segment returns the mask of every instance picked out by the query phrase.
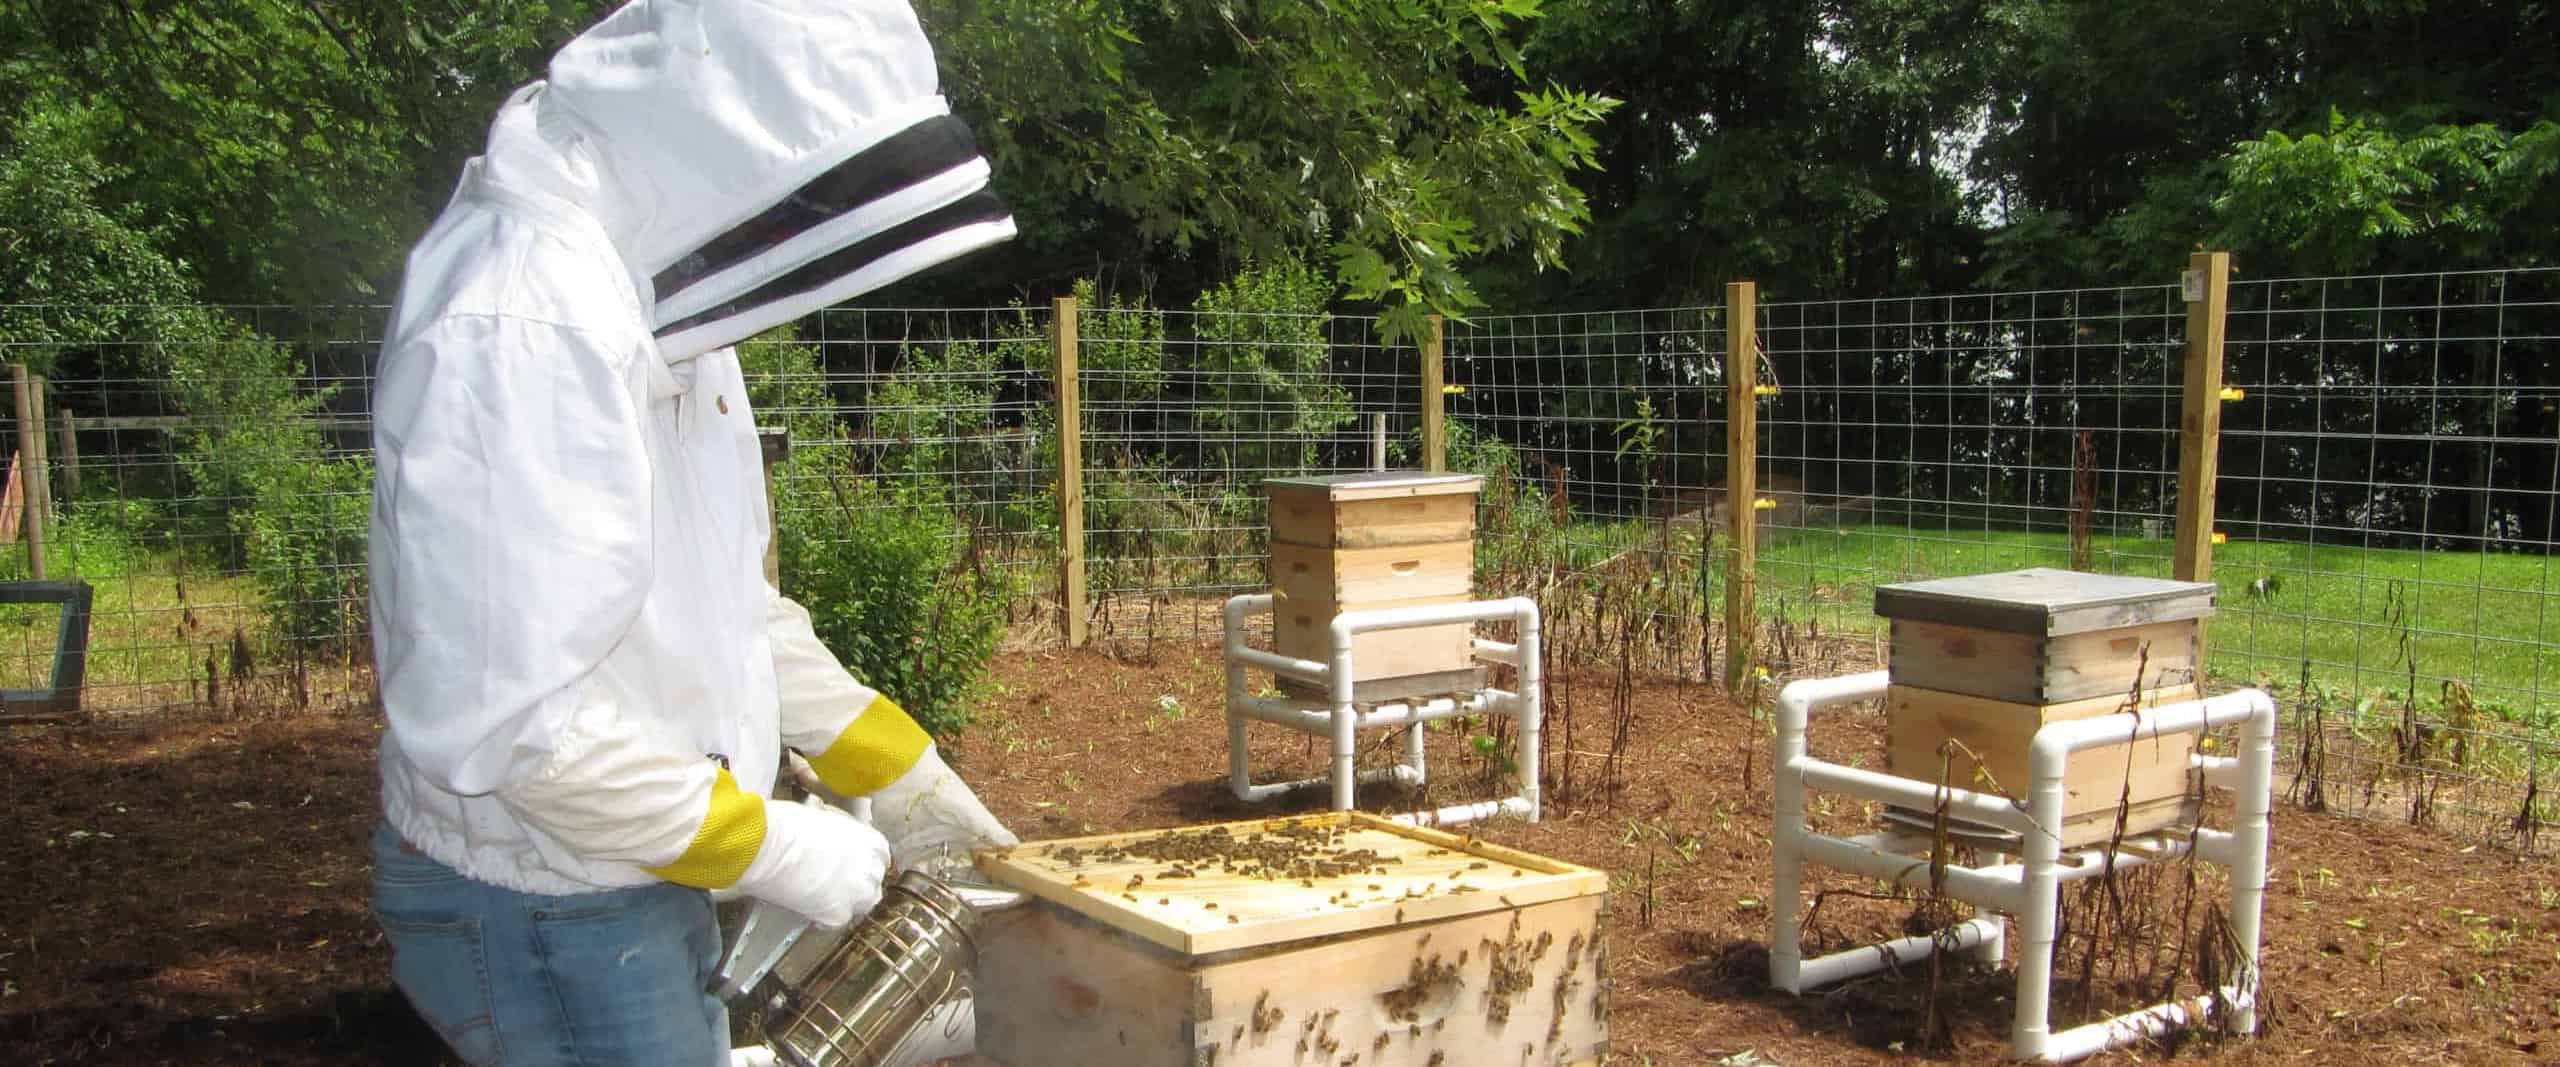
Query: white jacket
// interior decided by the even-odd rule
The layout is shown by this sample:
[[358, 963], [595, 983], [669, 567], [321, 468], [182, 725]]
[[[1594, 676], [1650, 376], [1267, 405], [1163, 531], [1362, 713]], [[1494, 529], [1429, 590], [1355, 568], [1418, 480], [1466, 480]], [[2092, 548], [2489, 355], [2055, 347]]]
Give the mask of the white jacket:
[[371, 618], [387, 729], [380, 752], [385, 814], [413, 847], [480, 880], [553, 895], [667, 879], [717, 889], [735, 885], [768, 846], [763, 805], [785, 744], [801, 751], [835, 791], [857, 797], [945, 769], [905, 712], [846, 673], [811, 633], [807, 615], [765, 583], [760, 562], [769, 538], [756, 429], [732, 343], [1013, 234], [1011, 217], [986, 188], [988, 167], [937, 94], [932, 53], [904, 2], [635, 0], [557, 53], [547, 76], [510, 97], [447, 207], [412, 253], [385, 339], [375, 400], [377, 476], [371, 522]]

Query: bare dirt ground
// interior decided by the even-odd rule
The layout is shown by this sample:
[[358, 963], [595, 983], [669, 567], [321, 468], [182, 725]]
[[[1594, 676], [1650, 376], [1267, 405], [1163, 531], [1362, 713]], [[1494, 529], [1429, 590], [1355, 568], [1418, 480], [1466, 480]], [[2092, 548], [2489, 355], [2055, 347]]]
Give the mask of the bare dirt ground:
[[[44, 727], [0, 734], [0, 856], [0, 1063], [432, 1064], [444, 1059], [388, 983], [386, 953], [366, 911], [364, 836], [374, 817], [374, 717], [362, 707], [251, 721], [173, 724], [146, 732]], [[2007, 974], [1945, 974], [1934, 997], [1945, 1043], [1930, 1041], [1933, 997], [1923, 968], [1797, 998], [1771, 992], [1764, 981], [1770, 819], [1764, 726], [1704, 686], [1640, 685], [1629, 694], [1622, 744], [1604, 679], [1570, 671], [1550, 689], [1547, 820], [1489, 826], [1486, 838], [1612, 871], [1612, 1064], [1776, 1063], [1995, 1062], [2005, 1050]], [[2266, 919], [2264, 1035], [2114, 1055], [2105, 1062], [2328, 1063], [2534, 1063], [2560, 1056], [2560, 867], [2406, 827], [2280, 809]], [[1214, 646], [1162, 643], [1143, 656], [1025, 651], [998, 665], [997, 690], [952, 757], [1026, 840], [1255, 816], [1225, 792], [1222, 684]], [[2171, 979], [2181, 993], [2195, 991], [2193, 944], [2219, 894], [2213, 874], [2174, 867], [2121, 879], [2112, 912], [2102, 890], [2074, 898], [2057, 1021], [2068, 1024]], [[1917, 906], [1836, 874], [1819, 878], [1812, 952], [1898, 935]], [[1489, 763], [1459, 730], [1431, 734], [1434, 781], [1429, 790], [1365, 792], [1364, 807], [1404, 809], [1489, 795]], [[1270, 777], [1316, 774], [1321, 752], [1300, 736], [1261, 726], [1252, 734], [1258, 769]], [[1815, 750], [1840, 758], [1878, 748], [1876, 720], [1850, 713], [1817, 724]], [[1859, 826], [1866, 814], [1846, 809], [1826, 816], [1835, 829]], [[1363, 739], [1382, 762], [1397, 742], [1382, 732]], [[2119, 931], [2090, 954], [2087, 931]]]

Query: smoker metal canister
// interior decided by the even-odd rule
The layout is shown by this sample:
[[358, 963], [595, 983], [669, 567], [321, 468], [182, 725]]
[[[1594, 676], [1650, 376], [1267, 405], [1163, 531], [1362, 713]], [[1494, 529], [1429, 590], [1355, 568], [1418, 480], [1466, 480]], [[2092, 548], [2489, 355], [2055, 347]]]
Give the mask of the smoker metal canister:
[[977, 958], [974, 936], [982, 920], [982, 911], [946, 882], [920, 870], [909, 870], [884, 887], [881, 901], [864, 920], [847, 929], [823, 957], [795, 981], [768, 976], [764, 1031], [777, 1058], [793, 1067], [879, 1067], [911, 1039], [933, 1011], [963, 990]]

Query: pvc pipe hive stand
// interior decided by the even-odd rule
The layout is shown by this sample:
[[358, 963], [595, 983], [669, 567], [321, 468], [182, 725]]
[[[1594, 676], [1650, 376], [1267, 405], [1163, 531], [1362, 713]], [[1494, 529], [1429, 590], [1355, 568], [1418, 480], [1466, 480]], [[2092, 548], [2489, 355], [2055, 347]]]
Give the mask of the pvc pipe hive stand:
[[[1396, 821], [1424, 825], [1452, 825], [1509, 813], [1536, 822], [1540, 813], [1538, 752], [1542, 693], [1540, 615], [1535, 601], [1521, 598], [1339, 613], [1328, 624], [1328, 659], [1316, 661], [1253, 648], [1246, 639], [1246, 619], [1273, 611], [1273, 595], [1251, 594], [1229, 598], [1223, 615], [1230, 788], [1239, 799], [1256, 803], [1299, 789], [1330, 787], [1333, 811], [1352, 810], [1358, 784], [1388, 779], [1419, 787], [1426, 779], [1423, 726], [1433, 720], [1480, 715], [1509, 715], [1517, 722], [1515, 758], [1520, 787], [1514, 795], [1397, 816]], [[1370, 703], [1355, 699], [1360, 635], [1456, 625], [1471, 630], [1476, 623], [1505, 618], [1517, 626], [1517, 643], [1471, 639], [1470, 654], [1478, 661], [1509, 664], [1518, 668], [1518, 692], [1483, 687], [1471, 692]], [[1246, 726], [1258, 720], [1329, 739], [1332, 768], [1326, 777], [1257, 785], [1251, 778]], [[1393, 766], [1363, 772], [1356, 768], [1356, 735], [1359, 730], [1410, 727], [1402, 759]], [[1261, 671], [1328, 696], [1323, 704], [1301, 699], [1258, 697], [1247, 685], [1248, 671]]]
[[[1938, 937], [1910, 937], [1812, 959], [1803, 959], [1798, 915], [1804, 868], [1809, 862], [1925, 890], [1931, 883], [1930, 836], [1902, 831], [1843, 837], [1813, 832], [1806, 819], [1806, 794], [1817, 789], [1890, 805], [1938, 805], [2017, 833], [2021, 855], [2014, 864], [1995, 854], [1983, 867], [1946, 866], [1936, 874], [1946, 895], [2016, 919], [2020, 938], [2011, 1053], [2021, 1059], [2066, 1063], [2226, 1013], [2235, 1033], [2255, 1032], [2261, 921], [2267, 864], [2276, 706], [2268, 694], [2251, 689], [2129, 713], [2048, 723], [2032, 736], [2027, 804], [2022, 809], [2006, 798], [1812, 759], [1806, 748], [1806, 725], [1812, 711], [1884, 697], [1891, 679], [1880, 671], [1792, 683], [1780, 692], [1773, 764], [1774, 809], [1770, 981], [1792, 994], [1951, 949], [1995, 966], [2004, 956], [2008, 921], [1998, 916], [1970, 919]], [[2050, 1006], [2059, 886], [2119, 869], [2188, 856], [2230, 868], [2229, 923], [2240, 954], [2230, 984], [2192, 1000], [2156, 1005], [2059, 1032], [2050, 1029]], [[2235, 725], [2242, 729], [2237, 757], [2189, 756], [2190, 766], [2209, 785], [2233, 790], [2235, 815], [2228, 832], [2192, 825], [2125, 838], [2112, 853], [2107, 844], [2064, 849], [2065, 777], [2073, 754], [2106, 746], [2184, 736]]]

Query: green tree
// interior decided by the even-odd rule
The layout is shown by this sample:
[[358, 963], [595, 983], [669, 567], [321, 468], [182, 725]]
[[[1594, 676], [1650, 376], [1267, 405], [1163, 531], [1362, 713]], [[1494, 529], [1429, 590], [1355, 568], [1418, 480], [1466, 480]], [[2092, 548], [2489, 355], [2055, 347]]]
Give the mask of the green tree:
[[168, 226], [165, 249], [196, 268], [205, 294], [222, 302], [296, 305], [335, 303], [386, 292], [410, 240], [446, 199], [461, 160], [478, 151], [496, 102], [538, 72], [546, 53], [608, 6], [599, 0], [494, 0], [432, 5], [412, 0], [356, 0], [327, 4], [250, 0], [24, 0], [0, 10], [0, 45], [16, 58], [0, 85], [48, 91], [60, 105], [98, 114], [96, 153], [112, 167], [106, 202], [149, 205]]
[[2548, 122], [2560, 117], [2560, 71], [2524, 43], [2560, 36], [2560, 11], [2540, 3], [2501, 2], [2241, 0], [2210, 5], [2074, 1], [2021, 7], [2019, 46], [1999, 74], [1974, 177], [1994, 193], [1998, 214], [1990, 276], [1996, 284], [2037, 287], [2161, 276], [2199, 243], [2227, 246], [2252, 274], [2444, 269], [2548, 263], [2560, 245], [2552, 226]]
[[1714, 301], [1724, 282], [1747, 277], [1790, 297], [1897, 291], [1962, 283], [1973, 269], [1980, 241], [1975, 196], [1962, 185], [1964, 120], [1988, 104], [1994, 65], [2014, 32], [2008, 4], [1991, 0], [1795, 3], [1776, 0], [1598, 0], [1556, 9], [1529, 30], [1525, 45], [1533, 75], [1625, 101], [1591, 129], [1598, 166], [1577, 174], [1593, 215], [1570, 277], [1553, 278], [1510, 256], [1488, 270], [1486, 284], [1506, 310], [1583, 310]]
[[1522, 25], [1545, 14], [1540, 0], [1367, 0], [1319, 5], [1273, 0], [1212, 4], [1168, 4], [1130, 0], [925, 0], [919, 6], [941, 58], [947, 92], [988, 142], [1000, 185], [1029, 227], [1022, 242], [1034, 276], [1079, 273], [1091, 258], [1121, 261], [1142, 247], [1181, 256], [1210, 243], [1225, 251], [1211, 275], [1251, 257], [1327, 255], [1347, 298], [1386, 303], [1392, 329], [1417, 332], [1427, 311], [1462, 313], [1481, 304], [1463, 269], [1484, 252], [1519, 247], [1536, 267], [1553, 268], [1589, 213], [1570, 176], [1596, 162], [1585, 128], [1609, 111], [1612, 101], [1542, 83], [1530, 74], [1517, 39]]
[[113, 365], [102, 368], [129, 378], [159, 371], [162, 365], [142, 348], [118, 343], [140, 337], [182, 342], [201, 332], [205, 324], [185, 306], [193, 297], [193, 280], [182, 264], [163, 251], [160, 232], [137, 205], [101, 202], [101, 190], [115, 178], [115, 171], [93, 153], [94, 113], [48, 101], [28, 100], [11, 119], [5, 153], [0, 153], [0, 344], [37, 374], [51, 374], [67, 352], [106, 352]]
[[1351, 394], [1330, 375], [1332, 354], [1324, 311], [1329, 285], [1317, 270], [1300, 262], [1254, 264], [1195, 301], [1200, 395], [1193, 407], [1197, 439], [1217, 443], [1209, 460], [1230, 471], [1297, 473], [1313, 466], [1323, 438], [1352, 423]]

